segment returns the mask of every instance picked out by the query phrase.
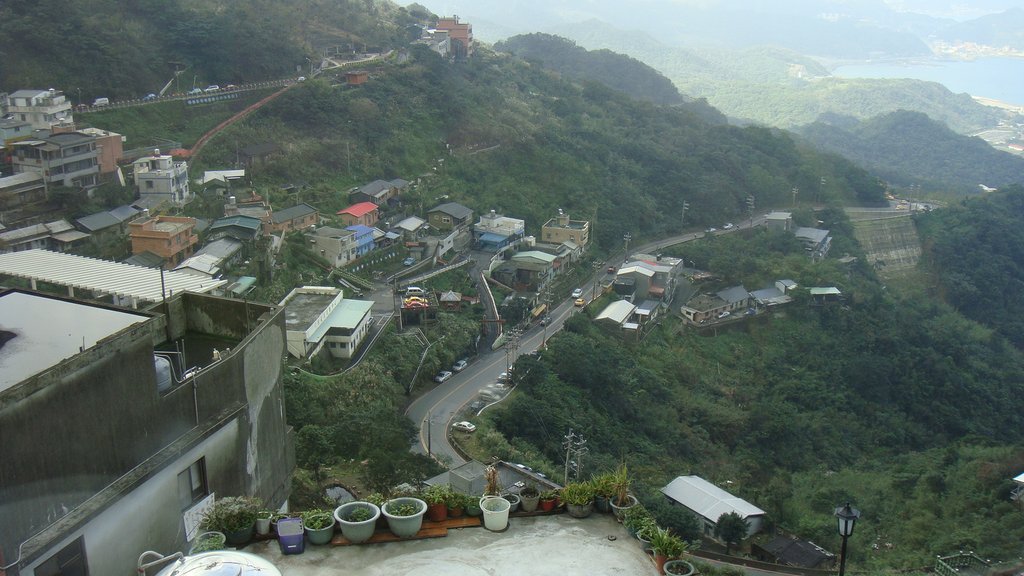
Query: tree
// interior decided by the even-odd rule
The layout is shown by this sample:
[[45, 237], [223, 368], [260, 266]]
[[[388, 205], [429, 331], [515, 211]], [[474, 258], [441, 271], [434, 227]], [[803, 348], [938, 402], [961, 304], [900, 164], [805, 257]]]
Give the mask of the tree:
[[730, 553], [732, 545], [738, 545], [747, 536], [749, 527], [747, 520], [734, 512], [729, 512], [721, 515], [718, 519], [715, 528], [715, 536], [725, 542], [726, 546], [726, 554]]

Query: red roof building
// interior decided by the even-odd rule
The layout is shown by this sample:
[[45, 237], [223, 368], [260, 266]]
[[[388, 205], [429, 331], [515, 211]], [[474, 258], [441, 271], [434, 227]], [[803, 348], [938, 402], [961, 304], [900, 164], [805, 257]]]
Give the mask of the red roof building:
[[337, 212], [345, 226], [362, 225], [371, 227], [375, 225], [379, 218], [379, 210], [377, 205], [371, 202], [360, 202]]

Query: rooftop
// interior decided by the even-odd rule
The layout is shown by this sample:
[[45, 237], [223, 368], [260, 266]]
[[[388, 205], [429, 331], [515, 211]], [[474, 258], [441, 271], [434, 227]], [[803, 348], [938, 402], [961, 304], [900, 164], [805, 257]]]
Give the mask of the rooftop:
[[12, 291], [0, 294], [0, 367], [0, 392], [93, 346], [98, 342], [134, 324], [146, 321], [149, 316], [34, 294]]
[[653, 563], [636, 542], [611, 516], [596, 513], [585, 519], [576, 519], [564, 514], [548, 516], [510, 518], [507, 530], [498, 534], [479, 527], [448, 530], [447, 537], [353, 546], [306, 546], [302, 554], [282, 556], [277, 541], [269, 540], [247, 546], [246, 551], [265, 558], [288, 576], [412, 576], [422, 574], [443, 574], [447, 576], [518, 576], [524, 574], [535, 576], [563, 576], [569, 574], [617, 574], [644, 575], [657, 573]]
[[298, 292], [281, 303], [285, 306], [286, 329], [290, 330], [305, 331], [320, 316], [336, 297], [337, 293], [326, 293]]

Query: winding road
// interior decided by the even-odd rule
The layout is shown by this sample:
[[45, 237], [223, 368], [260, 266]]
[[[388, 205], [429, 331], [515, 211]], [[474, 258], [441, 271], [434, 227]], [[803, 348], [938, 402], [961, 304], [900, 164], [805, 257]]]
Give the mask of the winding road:
[[[449, 435], [452, 422], [466, 418], [464, 408], [483, 392], [493, 390], [500, 374], [506, 370], [506, 354], [504, 349], [483, 353], [472, 360], [467, 368], [416, 399], [406, 410], [405, 415], [418, 424], [418, 440], [411, 448], [414, 452], [431, 455], [450, 469], [467, 462], [451, 445]], [[573, 305], [572, 299], [566, 299], [551, 310], [546, 333], [543, 326], [533, 326], [520, 336], [517, 356], [533, 353], [540, 348], [546, 337], [550, 338], [561, 328], [567, 318], [577, 310]], [[691, 241], [705, 236], [705, 232], [691, 232], [644, 244], [633, 249], [633, 253], [652, 253], [667, 247]], [[600, 280], [610, 280], [612, 275], [605, 271], [608, 266], [621, 264], [622, 255], [602, 263], [594, 274], [580, 285], [588, 302], [594, 300], [594, 290]], [[766, 217], [762, 215], [742, 222], [730, 230], [720, 230], [712, 234], [719, 235], [763, 225]]]

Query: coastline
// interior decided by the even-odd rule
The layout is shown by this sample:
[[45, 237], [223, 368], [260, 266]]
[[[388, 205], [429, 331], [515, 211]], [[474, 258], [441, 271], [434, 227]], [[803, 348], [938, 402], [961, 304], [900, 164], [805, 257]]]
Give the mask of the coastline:
[[980, 96], [972, 95], [971, 98], [980, 104], [987, 106], [1001, 109], [1020, 114], [1024, 114], [1024, 105], [1015, 104], [992, 98]]

